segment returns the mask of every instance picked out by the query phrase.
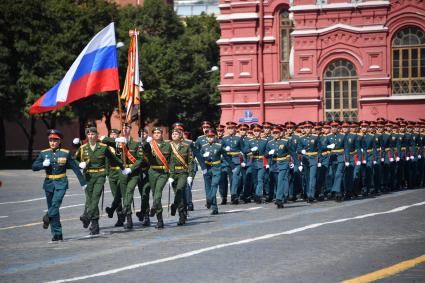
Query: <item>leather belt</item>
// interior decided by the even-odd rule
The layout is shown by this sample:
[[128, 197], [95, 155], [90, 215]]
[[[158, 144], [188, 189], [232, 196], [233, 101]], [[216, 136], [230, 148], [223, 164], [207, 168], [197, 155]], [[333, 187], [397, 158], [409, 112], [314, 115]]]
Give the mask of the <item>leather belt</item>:
[[238, 155], [241, 153], [239, 152], [228, 152], [225, 154], [232, 155]]
[[260, 159], [264, 157], [265, 156], [251, 156], [255, 159]]
[[306, 152], [305, 155], [311, 156], [312, 155], [316, 155], [319, 153], [317, 152]]
[[335, 152], [340, 153], [344, 151], [344, 149], [333, 149], [332, 152]]
[[58, 179], [66, 177], [66, 173], [62, 173], [64, 174], [51, 175], [47, 175], [46, 178], [51, 179]]
[[105, 170], [105, 168], [98, 168], [94, 169], [87, 169], [86, 172], [89, 173], [95, 173], [104, 172]]
[[221, 161], [219, 160], [215, 161], [206, 161], [205, 163], [208, 165], [216, 165], [221, 163]]
[[272, 159], [275, 161], [289, 160], [290, 156], [285, 156], [287, 157], [278, 157]]
[[183, 170], [187, 168], [183, 166], [182, 166], [174, 166], [174, 169], [177, 170]]
[[154, 165], [149, 167], [152, 169], [166, 169], [166, 167], [164, 166]]
[[110, 167], [110, 169], [117, 170], [121, 169], [120, 168], [119, 166], [114, 166], [116, 167]]

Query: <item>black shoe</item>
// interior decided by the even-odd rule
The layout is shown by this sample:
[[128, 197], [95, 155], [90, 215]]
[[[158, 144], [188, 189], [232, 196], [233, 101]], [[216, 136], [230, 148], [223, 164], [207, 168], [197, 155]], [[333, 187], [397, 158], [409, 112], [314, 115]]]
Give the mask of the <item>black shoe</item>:
[[211, 213], [211, 215], [218, 215], [218, 213], [219, 215], [218, 210], [213, 210]]
[[297, 197], [294, 196], [289, 199], [289, 200], [293, 202], [296, 202], [297, 201]]
[[262, 204], [262, 197], [259, 196], [255, 196], [254, 199], [255, 203], [258, 204]]
[[211, 208], [212, 202], [210, 199], [207, 199], [206, 202], [206, 208], [209, 209]]
[[83, 226], [86, 230], [88, 228], [90, 224], [90, 220], [87, 215], [88, 214], [84, 214], [80, 216], [80, 221], [82, 221], [83, 225]]
[[176, 204], [172, 203], [174, 204], [171, 204], [171, 216], [175, 216], [176, 214], [177, 207]]
[[221, 203], [221, 205], [226, 205], [227, 203], [227, 198], [222, 198]]
[[335, 193], [335, 201], [338, 202], [342, 202], [343, 200], [343, 198], [341, 194], [337, 193], [336, 195]]
[[150, 210], [149, 216], [151, 217], [155, 216], [156, 212], [156, 210], [153, 206]]
[[51, 241], [54, 242], [59, 241], [63, 241], [63, 237], [61, 233], [60, 235], [54, 235]]
[[231, 203], [235, 205], [239, 204], [239, 200], [237, 196], [236, 195], [232, 195], [231, 198]]
[[306, 201], [308, 202], [306, 203], [314, 203], [315, 199], [311, 197], [310, 197], [309, 198], [308, 197]]
[[193, 204], [189, 204], [187, 207], [187, 210], [190, 211], [194, 211], [194, 205]]
[[268, 197], [268, 198], [265, 199], [266, 204], [267, 203], [269, 203], [273, 202], [273, 198]]
[[150, 225], [150, 219], [148, 215], [145, 215], [142, 222], [142, 226], [147, 227], [151, 226]]
[[111, 208], [110, 207], [106, 207], [105, 210], [108, 216], [108, 218], [113, 218], [114, 210]]
[[50, 220], [47, 213], [43, 216], [42, 220], [43, 222], [43, 228], [46, 229], [48, 228], [50, 221]]
[[157, 223], [155, 228], [158, 229], [162, 229], [164, 228], [164, 224], [163, 219], [161, 214], [157, 214]]
[[124, 224], [124, 229], [129, 230], [133, 229], [132, 215], [131, 214], [127, 214], [126, 217], [126, 221], [127, 219], [125, 226]]
[[143, 216], [142, 212], [140, 211], [138, 212], [136, 212], [136, 216], [139, 220], [139, 222], [142, 222], [144, 217]]
[[91, 235], [98, 235], [99, 233], [99, 228], [98, 219], [94, 219], [91, 221], [90, 234]]
[[178, 226], [181, 226], [185, 224], [186, 220], [185, 214], [182, 210], [182, 212], [179, 212], [179, 219], [177, 223]]
[[276, 203], [277, 208], [280, 209], [284, 208], [283, 202], [279, 200], [276, 200], [275, 205]]

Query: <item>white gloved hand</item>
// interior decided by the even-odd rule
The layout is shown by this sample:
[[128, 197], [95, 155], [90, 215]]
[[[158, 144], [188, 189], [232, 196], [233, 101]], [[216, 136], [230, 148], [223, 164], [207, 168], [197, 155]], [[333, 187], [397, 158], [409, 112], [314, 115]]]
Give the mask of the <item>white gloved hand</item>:
[[268, 163], [265, 167], [266, 169], [270, 169], [268, 168], [270, 167]]
[[87, 165], [87, 163], [85, 162], [81, 162], [80, 161], [79, 166], [81, 169], [85, 169]]
[[391, 157], [389, 160], [391, 161], [389, 162], [394, 162], [394, 158]]
[[99, 140], [102, 142], [105, 138], [105, 136], [100, 136]]
[[335, 148], [335, 144], [333, 143], [329, 145], [327, 145], [328, 150], [329, 149], [334, 149]]
[[152, 141], [152, 137], [148, 136], [146, 139], [146, 142], [149, 143]]
[[356, 163], [356, 166], [360, 166], [361, 164], [360, 160], [359, 162], [358, 160]]
[[241, 165], [242, 168], [243, 166], [243, 169], [246, 165], [246, 163], [242, 162]]
[[268, 151], [269, 155], [273, 155], [275, 153], [275, 149], [270, 150], [269, 153]]
[[82, 187], [81, 185], [81, 189], [84, 191], [87, 187], [87, 185], [83, 185]]
[[193, 177], [189, 177], [191, 176], [187, 177], [187, 182], [190, 186], [191, 185], [193, 181]]
[[301, 152], [302, 154], [306, 154], [306, 150], [304, 148]]
[[303, 169], [303, 166], [299, 166], [298, 169], [301, 173]]
[[118, 143], [127, 143], [127, 139], [124, 137], [119, 137], [115, 139], [115, 142]]
[[367, 162], [368, 161], [364, 160], [363, 159], [362, 164], [366, 164]]
[[384, 162], [385, 159], [383, 158], [381, 158], [381, 162]]
[[418, 159], [421, 159], [421, 155], [418, 155]]
[[323, 165], [320, 163], [321, 162], [317, 163], [317, 167], [319, 168]]
[[206, 174], [208, 170], [207, 169], [203, 169], [202, 172], [204, 175]]
[[373, 163], [375, 166], [377, 163], [377, 161], [374, 160]]
[[175, 181], [174, 180], [173, 178], [168, 178], [168, 181], [169, 185], [173, 185], [171, 184]]
[[142, 178], [143, 180], [146, 176], [146, 174], [144, 173], [142, 173]]
[[348, 167], [350, 165], [349, 162], [345, 162], [345, 166]]
[[72, 142], [74, 145], [78, 145], [80, 143], [80, 139], [78, 138], [74, 138]]
[[289, 164], [290, 169], [293, 169], [294, 168], [294, 164], [292, 163]]
[[414, 156], [410, 156], [410, 160], [414, 160]]
[[227, 146], [223, 149], [225, 149], [225, 151], [230, 151], [231, 147], [229, 146]]
[[43, 167], [46, 167], [50, 166], [50, 159], [46, 158], [43, 162], [42, 165], [43, 163]]
[[406, 161], [409, 161], [411, 159], [408, 157], [406, 157]]
[[121, 171], [123, 175], [127, 175], [131, 173], [133, 171], [129, 168], [125, 168], [125, 169]]
[[205, 152], [203, 155], [203, 157], [208, 157], [210, 154], [210, 152]]
[[396, 157], [395, 161], [396, 159], [396, 162], [398, 162], [400, 161], [400, 157]]
[[258, 147], [256, 146], [254, 147], [253, 148], [252, 146], [251, 151], [254, 152], [258, 150]]

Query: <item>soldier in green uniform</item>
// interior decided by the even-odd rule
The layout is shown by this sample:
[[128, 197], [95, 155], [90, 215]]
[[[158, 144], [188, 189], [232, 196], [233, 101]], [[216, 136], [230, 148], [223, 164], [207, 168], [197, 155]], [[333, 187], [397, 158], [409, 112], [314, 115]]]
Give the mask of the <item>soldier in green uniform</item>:
[[88, 141], [88, 143], [81, 146], [76, 153], [76, 158], [79, 163], [79, 167], [84, 170], [86, 181], [87, 179], [86, 198], [87, 213], [80, 218], [82, 220], [84, 228], [87, 228], [91, 221], [90, 234], [93, 235], [99, 234], [99, 211], [98, 204], [101, 197], [106, 176], [106, 169], [107, 159], [118, 164], [122, 170], [124, 168], [120, 159], [115, 156], [107, 145], [97, 141], [98, 135], [97, 129], [94, 127], [86, 129], [86, 134]]
[[152, 189], [154, 197], [153, 203], [153, 207], [151, 208], [150, 215], [152, 217], [156, 214], [158, 222], [155, 228], [160, 229], [164, 228], [162, 213], [163, 212], [161, 199], [163, 190], [168, 181], [170, 186], [169, 174], [170, 170], [169, 164], [171, 153], [171, 147], [169, 141], [164, 141], [163, 136], [163, 132], [162, 128], [158, 127], [154, 127], [153, 132], [153, 139], [150, 145], [150, 149], [146, 151], [150, 165], [149, 171], [148, 171], [150, 187]]
[[185, 190], [188, 183], [192, 183], [194, 175], [193, 168], [193, 158], [192, 151], [187, 143], [184, 143], [182, 139], [183, 134], [182, 130], [178, 128], [174, 128], [172, 131], [172, 140], [170, 143], [172, 153], [170, 159], [170, 182], [175, 184], [173, 188], [175, 196], [173, 204], [171, 206], [171, 214], [173, 217], [178, 209], [179, 215], [179, 219], [177, 225], [184, 225], [186, 220]]
[[71, 168], [76, 175], [83, 190], [87, 187], [86, 182], [71, 154], [68, 150], [61, 147], [62, 134], [57, 130], [48, 130], [49, 148], [42, 151], [41, 152], [33, 163], [32, 168], [33, 171], [39, 171], [44, 169], [46, 173], [46, 177], [43, 184], [43, 188], [45, 192], [48, 209], [47, 214], [43, 216], [43, 228], [47, 229], [50, 223], [51, 228], [51, 232], [53, 236], [52, 241], [55, 242], [63, 239], [62, 229], [59, 210], [64, 196], [68, 187], [68, 180], [66, 174], [66, 169]]
[[[124, 218], [122, 213], [122, 196], [119, 184], [120, 167], [114, 163], [109, 163], [107, 167], [107, 176], [111, 191], [113, 196], [113, 200], [111, 206], [106, 208], [105, 210], [109, 218], [113, 218], [113, 215], [116, 210], [118, 219], [115, 225], [117, 227], [122, 227], [124, 223]], [[108, 137], [114, 140], [119, 137], [121, 131], [117, 129], [111, 129]], [[115, 147], [110, 147], [111, 152], [115, 154], [119, 158], [121, 158], [121, 150], [115, 144]]]

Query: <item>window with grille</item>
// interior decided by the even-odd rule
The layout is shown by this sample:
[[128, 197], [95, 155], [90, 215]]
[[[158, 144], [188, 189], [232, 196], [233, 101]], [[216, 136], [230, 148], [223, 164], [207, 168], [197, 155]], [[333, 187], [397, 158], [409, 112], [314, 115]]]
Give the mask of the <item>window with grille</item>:
[[283, 11], [280, 15], [280, 55], [281, 77], [282, 82], [290, 78], [290, 69], [289, 65], [290, 57], [290, 52], [292, 44], [291, 39], [291, 33], [293, 30], [293, 24], [289, 16], [288, 11]]
[[397, 32], [392, 42], [392, 92], [396, 95], [404, 95], [425, 94], [425, 35], [424, 31], [416, 27], [406, 27]]
[[358, 83], [356, 70], [354, 65], [348, 61], [343, 59], [339, 59], [329, 64], [324, 74], [324, 98], [325, 120], [330, 121], [334, 120], [357, 121], [358, 117]]

